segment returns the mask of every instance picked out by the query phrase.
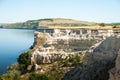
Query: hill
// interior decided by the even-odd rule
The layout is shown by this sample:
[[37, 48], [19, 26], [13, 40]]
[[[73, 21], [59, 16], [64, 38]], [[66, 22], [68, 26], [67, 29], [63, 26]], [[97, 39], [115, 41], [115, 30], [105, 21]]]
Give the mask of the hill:
[[120, 26], [120, 23], [106, 23], [106, 25], [111, 26]]
[[62, 27], [70, 26], [68, 27], [73, 26], [87, 26], [96, 25], [96, 23], [94, 22], [81, 21], [70, 19], [58, 18], [54, 18], [56, 19], [50, 19], [42, 20], [39, 24], [39, 26], [47, 26], [45, 25], [50, 26], [64, 26]]
[[52, 26], [56, 27], [57, 26], [67, 27], [76, 26], [92, 26], [98, 24], [94, 22], [81, 21], [69, 19], [59, 18], [47, 18], [45, 19], [31, 20], [29, 20], [25, 22], [16, 23], [8, 24], [3, 24], [2, 27], [5, 28], [21, 28], [26, 29], [24, 28], [31, 29], [36, 29], [40, 27], [41, 26], [48, 26], [46, 27]]

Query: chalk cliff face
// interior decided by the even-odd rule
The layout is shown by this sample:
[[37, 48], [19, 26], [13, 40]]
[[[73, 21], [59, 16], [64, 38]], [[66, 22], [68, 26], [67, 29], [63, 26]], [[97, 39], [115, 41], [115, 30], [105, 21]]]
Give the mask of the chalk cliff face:
[[[78, 30], [66, 29], [44, 29], [42, 30], [38, 30], [38, 32], [35, 32], [35, 36], [34, 51], [31, 55], [31, 63], [36, 64], [47, 63], [51, 63], [58, 60], [64, 59], [75, 54], [76, 53], [80, 53], [82, 51], [86, 52], [87, 51], [88, 53], [85, 56], [89, 62], [92, 61], [101, 60], [107, 57], [111, 59], [112, 56], [113, 60], [116, 55], [116, 52], [120, 46], [119, 45], [120, 42], [119, 41], [120, 39], [115, 39], [120, 36], [119, 33], [120, 35], [119, 31], [107, 30], [92, 30], [82, 29]], [[93, 52], [89, 52], [90, 50], [87, 50], [94, 44], [98, 42], [101, 42], [101, 46], [95, 47], [97, 46], [90, 48], [93, 49], [94, 49], [95, 50]], [[104, 41], [103, 40], [111, 36], [116, 36], [116, 38], [108, 39]], [[118, 46], [116, 49], [115, 46]], [[118, 45], [113, 45], [116, 44]], [[90, 53], [90, 55], [88, 54]], [[111, 50], [113, 51], [110, 51]]]
[[[37, 65], [45, 63], [52, 63], [56, 61], [58, 61], [62, 59], [68, 58], [73, 55], [82, 52], [84, 52], [83, 57], [83, 65], [76, 68], [75, 68], [64, 75], [63, 80], [109, 80], [119, 80], [120, 72], [120, 50], [119, 52], [120, 46], [120, 33], [119, 31], [107, 30], [69, 30], [71, 29], [67, 30], [54, 29], [49, 31], [45, 30], [43, 32], [43, 30], [36, 32], [35, 33], [35, 41], [33, 47], [34, 51], [30, 54], [31, 60], [31, 64], [35, 64]], [[117, 60], [116, 58], [117, 56]]]
[[[94, 52], [90, 52], [85, 55], [85, 58], [87, 62], [87, 64], [90, 64], [85, 66], [80, 66], [76, 68], [75, 68], [67, 73], [65, 75], [63, 78], [63, 80], [120, 80], [120, 50], [119, 52], [120, 46], [120, 36], [119, 38], [117, 37], [111, 37], [109, 38], [108, 38], [102, 42], [97, 46], [96, 47], [93, 51]], [[112, 67], [116, 66], [115, 67], [115, 68]]]
[[74, 55], [75, 52], [76, 54], [81, 52], [82, 51], [87, 49], [95, 43], [97, 42], [94, 40], [81, 40], [77, 39], [80, 37], [76, 37], [72, 35], [71, 37], [66, 33], [58, 33], [58, 31], [56, 31], [51, 37], [51, 35], [47, 33], [35, 32], [35, 36], [34, 49], [33, 47], [34, 51], [31, 55], [31, 59], [32, 63], [31, 61], [32, 65], [33, 63], [35, 64], [50, 63], [63, 59], [64, 59], [73, 55]]

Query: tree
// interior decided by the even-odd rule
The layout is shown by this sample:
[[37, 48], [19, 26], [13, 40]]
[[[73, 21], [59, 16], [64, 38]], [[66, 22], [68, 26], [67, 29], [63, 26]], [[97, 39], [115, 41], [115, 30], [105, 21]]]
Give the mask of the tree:
[[101, 23], [98, 25], [104, 27], [105, 25], [105, 23]]

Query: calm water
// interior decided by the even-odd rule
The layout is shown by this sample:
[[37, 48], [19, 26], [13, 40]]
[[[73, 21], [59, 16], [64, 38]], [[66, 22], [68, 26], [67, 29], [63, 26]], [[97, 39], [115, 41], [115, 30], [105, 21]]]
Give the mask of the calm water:
[[25, 51], [28, 50], [33, 43], [34, 41], [34, 32], [33, 30], [29, 30], [13, 29], [0, 29], [0, 75], [6, 72], [6, 67], [11, 65], [12, 64], [17, 62], [17, 59], [20, 54]]

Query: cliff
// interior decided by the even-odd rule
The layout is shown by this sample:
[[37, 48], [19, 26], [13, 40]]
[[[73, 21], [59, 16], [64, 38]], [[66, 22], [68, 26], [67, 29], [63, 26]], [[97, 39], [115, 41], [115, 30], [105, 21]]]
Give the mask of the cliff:
[[[22, 60], [23, 65], [22, 66], [25, 64], [26, 65], [22, 69], [28, 72], [33, 71], [34, 69], [35, 73], [41, 74], [44, 74], [48, 76], [52, 76], [55, 77], [55, 80], [60, 80], [62, 76], [63, 77], [62, 80], [109, 80], [107, 79], [114, 80], [119, 80], [119, 57], [118, 52], [120, 48], [120, 33], [119, 29], [115, 30], [107, 29], [108, 30], [100, 29], [39, 29], [39, 30], [35, 32], [35, 39], [34, 43], [33, 48], [29, 53], [28, 51], [25, 57], [23, 53], [23, 56], [19, 59]], [[28, 64], [27, 66], [26, 64], [27, 62]], [[117, 60], [116, 58], [117, 56]], [[115, 61], [116, 59], [116, 63]], [[64, 74], [64, 78], [63, 76]]]
[[[78, 53], [82, 52], [82, 51], [87, 49], [95, 43], [96, 43], [95, 39], [94, 41], [90, 40], [80, 40], [77, 38], [75, 38], [75, 35], [73, 38], [69, 38], [71, 37], [67, 34], [65, 33], [53, 33], [51, 37], [51, 35], [47, 33], [35, 32], [35, 41], [33, 47], [34, 50], [32, 54], [31, 55], [31, 60], [32, 62], [30, 63], [35, 64], [49, 63], [53, 63], [53, 62], [61, 60], [74, 55], [74, 53], [78, 54]], [[57, 35], [61, 35], [61, 37], [59, 36]]]
[[[75, 68], [67, 73], [65, 75], [63, 79], [64, 80], [120, 80], [120, 79], [119, 75], [120, 76], [119, 72], [120, 66], [118, 65], [120, 65], [119, 61], [120, 57], [119, 54], [120, 44], [119, 40], [120, 42], [120, 36], [119, 38], [117, 37], [111, 37], [109, 38], [108, 38], [102, 42], [97, 46], [96, 47], [93, 51], [93, 52], [85, 54], [85, 56], [84, 57], [87, 62], [87, 64], [84, 60], [83, 62], [85, 62], [84, 65], [85, 66], [80, 66], [76, 68]], [[116, 58], [117, 56], [117, 60]], [[113, 68], [114, 67], [116, 68]]]
[[[33, 47], [34, 51], [31, 56], [31, 61], [36, 64], [47, 63], [51, 63], [57, 60], [64, 59], [76, 53], [82, 52], [82, 51], [86, 52], [83, 60], [87, 60], [83, 62], [90, 63], [95, 62], [97, 60], [101, 60], [107, 57], [111, 59], [111, 58], [115, 59], [114, 58], [116, 55], [116, 51], [118, 51], [120, 42], [119, 43], [120, 39], [118, 39], [116, 38], [120, 36], [120, 32], [117, 30], [92, 30], [82, 29], [78, 30], [70, 29], [48, 29], [42, 30], [42, 29], [40, 30], [35, 32], [35, 41]], [[115, 36], [117, 37], [110, 37], [110, 36]], [[101, 43], [100, 45], [97, 43]], [[93, 45], [94, 44], [96, 45]], [[113, 51], [110, 51], [111, 50]]]

